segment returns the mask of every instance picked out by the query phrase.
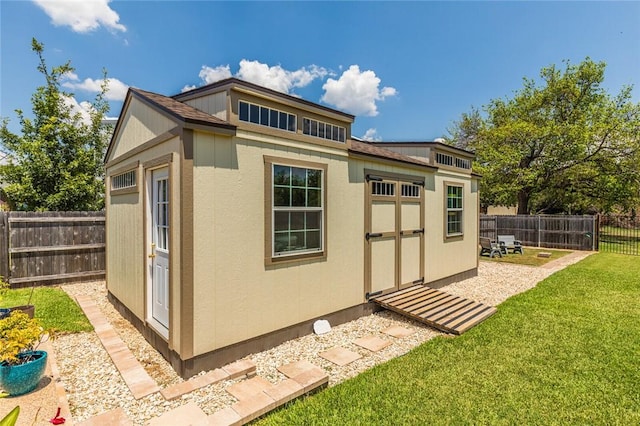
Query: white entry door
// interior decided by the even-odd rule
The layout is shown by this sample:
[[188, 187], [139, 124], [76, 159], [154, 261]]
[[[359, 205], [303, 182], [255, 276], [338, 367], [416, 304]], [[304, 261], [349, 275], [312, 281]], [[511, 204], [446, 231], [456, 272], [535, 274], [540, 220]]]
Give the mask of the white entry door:
[[148, 292], [148, 303], [150, 314], [150, 322], [158, 328], [167, 338], [169, 325], [169, 206], [169, 189], [168, 168], [162, 168], [151, 171], [150, 188], [150, 218], [151, 226], [150, 233], [151, 241], [149, 253], [150, 265]]

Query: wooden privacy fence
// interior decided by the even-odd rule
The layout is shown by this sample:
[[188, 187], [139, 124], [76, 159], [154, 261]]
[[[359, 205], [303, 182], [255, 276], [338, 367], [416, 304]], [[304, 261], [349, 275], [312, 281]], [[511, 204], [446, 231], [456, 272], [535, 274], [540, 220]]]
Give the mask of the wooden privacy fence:
[[0, 212], [0, 274], [14, 287], [24, 287], [36, 282], [40, 284], [87, 278], [99, 278], [105, 276], [105, 212]]
[[598, 250], [598, 221], [596, 216], [541, 215], [522, 215], [508, 216], [480, 215], [480, 236], [489, 238], [493, 240], [497, 240], [498, 235], [514, 235], [523, 245], [550, 248], [580, 250]]

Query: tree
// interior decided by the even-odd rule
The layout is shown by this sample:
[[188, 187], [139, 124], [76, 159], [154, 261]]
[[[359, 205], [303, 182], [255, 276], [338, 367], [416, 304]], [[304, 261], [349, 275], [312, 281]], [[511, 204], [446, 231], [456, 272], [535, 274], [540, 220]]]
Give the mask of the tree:
[[43, 56], [44, 45], [33, 38], [32, 49], [39, 57], [38, 71], [45, 77], [46, 84], [37, 88], [31, 98], [33, 118], [27, 118], [20, 109], [16, 110], [21, 127], [21, 135], [12, 133], [8, 127], [8, 119], [4, 118], [0, 127], [0, 143], [8, 155], [9, 163], [0, 167], [0, 179], [5, 186], [4, 190], [12, 209], [34, 211], [101, 210], [104, 205], [104, 181], [102, 160], [108, 136], [103, 120], [110, 107], [105, 99], [107, 84], [105, 71], [101, 91], [89, 105], [84, 115], [74, 106], [73, 94], [62, 90], [61, 82], [65, 75], [75, 70], [69, 63], [48, 69]]
[[482, 205], [518, 205], [518, 213], [545, 212], [581, 213], [595, 211], [628, 210], [640, 202], [640, 105], [631, 101], [632, 87], [625, 87], [615, 96], [609, 95], [603, 87], [605, 64], [586, 58], [581, 64], [573, 65], [566, 61], [563, 71], [553, 65], [540, 71], [541, 85], [530, 79], [524, 79], [523, 89], [516, 91], [512, 99], [493, 99], [483, 108], [485, 117], [476, 110], [464, 115], [449, 131], [451, 143], [475, 151], [477, 158], [474, 168], [483, 175], [481, 186], [481, 201]]

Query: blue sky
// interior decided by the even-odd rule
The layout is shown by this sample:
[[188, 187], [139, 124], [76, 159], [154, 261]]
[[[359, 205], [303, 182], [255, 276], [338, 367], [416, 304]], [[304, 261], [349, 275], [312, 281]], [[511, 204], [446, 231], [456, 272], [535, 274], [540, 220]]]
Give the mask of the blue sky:
[[[536, 78], [541, 68], [567, 59], [576, 64], [586, 57], [606, 62], [605, 87], [614, 94], [624, 85], [640, 83], [640, 2], [258, 2], [58, 0], [0, 1], [0, 116], [11, 118], [10, 129], [20, 131], [13, 109], [31, 110], [30, 96], [44, 80], [36, 70], [37, 57], [30, 49], [32, 36], [45, 44], [45, 56], [49, 67], [70, 61], [77, 71], [64, 82], [79, 104], [93, 98], [103, 67], [111, 79], [111, 116], [118, 116], [128, 85], [167, 95], [233, 75], [356, 115], [352, 135], [388, 141], [432, 140], [446, 133], [446, 129], [465, 112], [488, 103], [491, 98], [509, 97], [522, 86], [522, 77]], [[634, 102], [640, 101], [640, 86], [634, 90]]]

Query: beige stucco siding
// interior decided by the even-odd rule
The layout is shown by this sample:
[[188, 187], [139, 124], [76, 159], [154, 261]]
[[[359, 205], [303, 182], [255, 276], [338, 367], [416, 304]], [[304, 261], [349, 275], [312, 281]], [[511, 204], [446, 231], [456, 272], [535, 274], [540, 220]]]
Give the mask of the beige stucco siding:
[[430, 154], [430, 148], [422, 146], [409, 146], [391, 147], [386, 144], [384, 148], [407, 156], [423, 160], [427, 159], [428, 161]]
[[143, 237], [142, 206], [143, 192], [112, 196], [107, 195], [106, 209], [108, 222], [106, 240], [108, 254], [107, 259], [107, 281], [109, 291], [115, 295], [132, 310], [136, 316], [143, 318], [144, 312], [143, 266], [141, 260], [143, 256]]
[[215, 116], [223, 120], [227, 120], [227, 94], [226, 90], [221, 92], [185, 101], [185, 103], [195, 108]]
[[[241, 138], [228, 138], [196, 133], [194, 140], [194, 215], [195, 248], [194, 295], [195, 355], [257, 336], [363, 302], [362, 214], [353, 214], [361, 211], [363, 195], [361, 185], [350, 181], [346, 153], [338, 151], [311, 152], [302, 144], [296, 146], [290, 141], [271, 139], [271, 143], [248, 134]], [[328, 231], [326, 259], [298, 261], [275, 265], [266, 265], [264, 256], [265, 222], [264, 156], [327, 164], [327, 202], [325, 209]]]
[[[180, 137], [175, 137], [138, 154], [127, 162], [134, 160], [139, 161], [138, 174], [139, 192], [122, 195], [112, 195], [107, 191], [106, 205], [107, 215], [107, 289], [130, 309], [140, 319], [145, 321], [145, 294], [149, 249], [145, 227], [147, 223], [147, 183], [144, 164], [159, 159], [167, 159], [168, 154], [173, 156], [169, 168], [171, 188], [171, 212], [170, 245], [171, 259], [170, 270], [171, 292], [170, 297], [172, 302], [177, 302], [180, 297], [180, 272], [179, 268], [180, 250], [180, 234], [179, 219], [181, 210], [179, 189], [180, 177], [179, 171]], [[180, 312], [178, 303], [172, 303], [170, 324], [177, 324]], [[176, 326], [172, 331], [176, 347], [179, 337], [179, 330]], [[106, 170], [108, 176], [112, 170], [117, 170], [120, 165], [116, 164]]]
[[125, 113], [120, 119], [119, 127], [121, 130], [114, 141], [111, 150], [109, 160], [115, 159], [141, 144], [144, 141], [150, 140], [172, 129], [177, 124], [164, 115], [148, 106], [134, 97], [131, 97], [130, 103], [126, 109]]
[[[426, 192], [426, 224], [425, 241], [426, 245], [425, 262], [425, 282], [427, 283], [459, 273], [473, 269], [477, 267], [478, 210], [478, 200], [477, 181], [467, 175], [445, 172], [440, 172], [435, 176], [434, 189]], [[463, 235], [459, 237], [445, 238], [446, 228], [446, 197], [445, 182], [463, 185]]]

